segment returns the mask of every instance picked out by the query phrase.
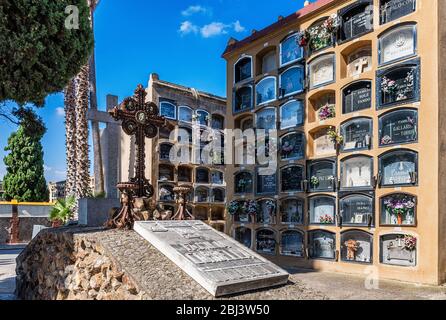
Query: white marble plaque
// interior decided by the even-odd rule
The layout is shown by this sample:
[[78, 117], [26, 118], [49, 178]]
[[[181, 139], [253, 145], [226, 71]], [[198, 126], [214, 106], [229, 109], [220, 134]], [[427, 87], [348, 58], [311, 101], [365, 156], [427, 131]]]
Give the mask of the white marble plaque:
[[173, 262], [214, 296], [221, 296], [274, 286], [287, 284], [289, 274], [285, 271], [226, 235], [215, 230], [201, 221], [148, 221], [135, 223], [134, 230]]
[[388, 33], [381, 38], [381, 50], [382, 54], [381, 59], [381, 63], [385, 63], [415, 54], [415, 43], [414, 38], [415, 34], [413, 26], [409, 25], [394, 30]]

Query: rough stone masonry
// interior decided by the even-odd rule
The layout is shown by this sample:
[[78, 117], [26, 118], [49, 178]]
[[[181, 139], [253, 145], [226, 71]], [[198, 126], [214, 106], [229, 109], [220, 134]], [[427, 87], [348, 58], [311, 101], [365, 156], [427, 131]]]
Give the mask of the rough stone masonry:
[[[152, 300], [178, 299], [193, 300], [214, 299], [211, 295], [166, 257], [133, 231], [123, 231], [73, 227], [71, 228], [49, 229], [41, 231], [17, 259], [17, 283], [16, 294], [19, 299], [68, 300]], [[271, 299], [326, 299], [322, 294], [307, 289], [292, 276], [288, 285], [265, 290], [250, 292], [245, 294], [229, 297], [231, 299], [266, 300]]]

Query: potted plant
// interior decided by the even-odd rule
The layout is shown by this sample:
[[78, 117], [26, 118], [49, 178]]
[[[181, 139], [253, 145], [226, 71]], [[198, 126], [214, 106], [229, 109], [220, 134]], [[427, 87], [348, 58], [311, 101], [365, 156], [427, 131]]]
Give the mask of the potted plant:
[[52, 223], [52, 227], [59, 227], [67, 223], [71, 219], [73, 218], [74, 214], [74, 209], [76, 205], [76, 200], [74, 196], [71, 196], [65, 199], [59, 199], [55, 204], [49, 215], [49, 219]]

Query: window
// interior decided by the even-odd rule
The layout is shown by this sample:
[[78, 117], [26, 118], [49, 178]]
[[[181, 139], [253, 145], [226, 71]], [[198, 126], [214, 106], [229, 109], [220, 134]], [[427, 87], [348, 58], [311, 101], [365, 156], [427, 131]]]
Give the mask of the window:
[[372, 70], [372, 51], [371, 46], [367, 46], [359, 49], [350, 54], [347, 59], [347, 77], [353, 77], [358, 76], [365, 72]]
[[212, 201], [215, 202], [225, 202], [225, 190], [220, 188], [215, 188], [213, 189], [212, 190]]
[[408, 150], [399, 150], [393, 151], [384, 154], [379, 157], [380, 187], [412, 186], [417, 184], [418, 176], [417, 178], [418, 166], [418, 153]]
[[304, 177], [304, 170], [302, 166], [298, 166], [294, 165], [295, 166], [290, 166], [286, 167], [281, 170], [281, 190], [283, 193], [288, 192], [299, 192], [303, 191], [303, 185], [302, 185]]
[[341, 17], [340, 40], [343, 41], [347, 41], [353, 38], [355, 38], [373, 30], [373, 0], [359, 0], [354, 3], [344, 8], [339, 11], [339, 16]]
[[336, 146], [328, 134], [328, 128], [324, 128], [319, 130], [312, 134], [313, 140], [313, 155], [316, 156], [325, 156], [332, 155], [336, 154]]
[[312, 89], [331, 83], [335, 80], [335, 58], [334, 54], [328, 54], [319, 57], [311, 61], [308, 68], [309, 72], [310, 84], [310, 89]]
[[260, 105], [276, 100], [277, 96], [276, 89], [276, 78], [274, 77], [267, 77], [260, 81], [256, 86], [256, 101], [257, 105]]
[[295, 94], [300, 93], [304, 91], [304, 66], [296, 66], [290, 68], [284, 72], [280, 76], [280, 96], [283, 98]]
[[344, 197], [340, 199], [339, 209], [341, 218], [340, 225], [349, 226], [373, 226], [374, 208], [373, 202], [373, 197], [368, 195], [358, 194], [352, 194]]
[[383, 24], [390, 22], [412, 13], [416, 10], [416, 0], [380, 0], [380, 23]]
[[303, 200], [296, 198], [289, 198], [281, 201], [280, 212], [281, 220], [282, 224], [298, 225], [302, 225], [304, 220], [304, 204]]
[[414, 267], [417, 263], [416, 259], [417, 255], [417, 237], [413, 235], [409, 234], [391, 234], [387, 235], [380, 236], [380, 261], [382, 264], [402, 266], [409, 267]]
[[304, 257], [304, 244], [303, 235], [301, 232], [293, 230], [288, 230], [281, 233], [280, 250], [280, 254], [285, 256]]
[[417, 28], [415, 24], [407, 24], [392, 28], [383, 34], [379, 38], [379, 64], [381, 65], [395, 61], [400, 60], [404, 58], [412, 56], [416, 54], [417, 38]]
[[304, 105], [303, 101], [299, 100], [293, 100], [286, 103], [280, 107], [280, 129], [282, 130], [295, 127], [302, 126], [304, 122]]
[[365, 263], [370, 264], [373, 260], [373, 235], [363, 231], [357, 230], [349, 230], [341, 233], [341, 260], [345, 262], [350, 262]]
[[209, 170], [205, 168], [197, 168], [196, 171], [196, 183], [208, 184], [210, 183]]
[[390, 112], [380, 117], [379, 122], [379, 142], [381, 147], [416, 142], [418, 139], [418, 111], [413, 109], [402, 109]]
[[208, 112], [203, 110], [197, 110], [196, 113], [195, 117], [196, 123], [202, 126], [208, 126], [209, 124], [210, 116]]
[[181, 182], [192, 182], [192, 169], [188, 167], [184, 166], [179, 166], [178, 169], [178, 181]]
[[276, 128], [276, 109], [274, 108], [265, 108], [256, 113], [256, 128], [258, 129], [271, 130], [275, 130]]
[[342, 151], [347, 152], [362, 150], [371, 148], [372, 140], [372, 133], [373, 127], [372, 120], [368, 118], [357, 118], [344, 123], [341, 127], [341, 133], [343, 138]]
[[253, 101], [252, 103], [253, 96], [253, 92], [252, 86], [245, 86], [240, 88], [235, 91], [234, 104], [234, 111], [235, 113], [244, 111], [249, 110], [253, 108]]
[[406, 104], [412, 102], [420, 101], [420, 88], [419, 73], [420, 59], [415, 59], [387, 69], [381, 70], [377, 72], [377, 89], [378, 109], [392, 106], [398, 104]]
[[304, 159], [305, 155], [305, 141], [304, 134], [300, 132], [295, 132], [286, 135], [281, 138], [281, 158], [283, 161]]
[[209, 189], [201, 187], [200, 187], [195, 190], [195, 202], [200, 203], [205, 203], [209, 202]]
[[212, 121], [211, 126], [213, 129], [222, 130], [224, 129], [224, 118], [222, 115], [214, 114], [212, 116]]
[[335, 225], [335, 215], [336, 209], [335, 198], [328, 196], [316, 196], [309, 199], [309, 212], [310, 224], [317, 225]]
[[244, 245], [249, 248], [251, 248], [251, 233], [252, 235], [251, 229], [243, 227], [239, 227], [235, 229], [234, 237], [235, 239], [236, 240]]
[[263, 172], [262, 172], [261, 168], [259, 168], [257, 173], [256, 184], [257, 188], [256, 190], [257, 194], [276, 194], [277, 192], [277, 175], [276, 173], [268, 175]]
[[277, 205], [275, 200], [271, 199], [265, 199], [257, 202], [258, 207], [258, 211], [256, 215], [256, 221], [257, 223], [266, 224], [274, 224], [275, 222], [276, 211]]
[[180, 106], [179, 109], [179, 118], [178, 120], [183, 122], [192, 123], [193, 112], [192, 109], [186, 106]]
[[371, 108], [372, 98], [372, 94], [371, 81], [360, 81], [352, 84], [343, 89], [343, 114], [352, 113]]
[[170, 159], [170, 153], [173, 146], [170, 144], [161, 144], [160, 147], [160, 160], [169, 161]]
[[396, 193], [384, 197], [380, 199], [381, 211], [381, 222], [380, 220], [381, 225], [398, 226], [416, 226], [416, 213], [417, 201], [416, 197], [409, 194], [400, 193]]
[[334, 260], [336, 256], [336, 235], [328, 231], [320, 230], [309, 231], [309, 239], [308, 244], [309, 248], [309, 254], [310, 258], [315, 259], [323, 259]]
[[163, 184], [161, 184], [159, 188], [159, 200], [163, 202], [173, 202], [175, 199], [173, 189], [173, 185]]
[[373, 187], [373, 158], [365, 156], [354, 156], [341, 160], [341, 189], [347, 190], [362, 189], [369, 189]]
[[174, 104], [167, 102], [161, 102], [160, 105], [160, 115], [166, 117], [166, 118], [176, 120], [176, 107]]
[[235, 179], [234, 181], [235, 185], [234, 188], [236, 194], [240, 194], [251, 193], [253, 192], [253, 177], [251, 173], [249, 172], [240, 172], [235, 175]]
[[325, 191], [327, 192], [331, 192], [335, 191], [336, 183], [336, 162], [331, 160], [323, 160], [319, 161], [313, 161], [309, 162], [308, 167], [309, 186], [310, 192], [321, 192]]
[[296, 34], [290, 36], [283, 41], [280, 46], [281, 55], [280, 56], [280, 65], [283, 66], [299, 60], [303, 58], [303, 48], [298, 45], [297, 36]]
[[250, 57], [243, 57], [235, 64], [234, 71], [235, 83], [248, 79], [252, 77], [252, 58]]
[[276, 233], [273, 231], [269, 229], [261, 229], [257, 231], [256, 236], [256, 248], [259, 253], [266, 254], [270, 254], [274, 255], [276, 252]]
[[161, 164], [160, 166], [159, 164], [159, 181], [174, 181], [174, 168], [173, 166]]

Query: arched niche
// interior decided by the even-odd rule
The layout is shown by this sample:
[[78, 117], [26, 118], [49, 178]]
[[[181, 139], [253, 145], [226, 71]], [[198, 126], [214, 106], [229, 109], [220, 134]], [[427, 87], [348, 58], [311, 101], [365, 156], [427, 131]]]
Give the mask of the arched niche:
[[225, 202], [226, 197], [225, 193], [225, 189], [221, 188], [213, 188], [212, 191], [212, 202], [221, 203]]
[[341, 233], [341, 260], [344, 262], [354, 262], [358, 263], [371, 264], [373, 261], [373, 235], [369, 233], [359, 230], [349, 230]]
[[309, 206], [309, 223], [312, 225], [335, 225], [336, 221], [336, 200], [334, 197], [326, 195], [316, 195], [318, 196], [313, 196], [309, 198], [308, 202]]
[[212, 114], [211, 119], [211, 128], [219, 130], [223, 130], [224, 128], [224, 116], [223, 116], [219, 114]]
[[305, 136], [303, 132], [297, 131], [293, 132], [283, 135], [280, 139], [281, 144], [280, 153], [280, 157], [282, 161], [296, 160], [305, 159]]
[[268, 76], [260, 80], [256, 85], [256, 105], [259, 106], [275, 101], [277, 98], [277, 81], [276, 77], [272, 76]]
[[253, 191], [253, 174], [250, 172], [246, 171], [242, 171], [235, 174], [234, 181], [234, 192], [237, 194], [243, 194], [252, 193]]
[[191, 123], [192, 123], [193, 111], [190, 107], [186, 106], [179, 106], [179, 114], [178, 119], [180, 122]]
[[252, 231], [250, 228], [242, 227], [236, 227], [234, 231], [234, 239], [246, 246], [247, 248], [251, 248], [252, 242]]
[[384, 114], [379, 117], [379, 144], [381, 147], [385, 147], [410, 143], [414, 143], [418, 141], [418, 109], [405, 108], [401, 109], [393, 110]]
[[364, 73], [372, 70], [372, 44], [370, 40], [364, 40], [355, 42], [341, 52], [341, 78], [354, 77], [358, 77]]
[[342, 89], [342, 104], [343, 102], [342, 108], [343, 114], [355, 113], [360, 111], [370, 109], [372, 106], [372, 82], [369, 80], [361, 80], [352, 83], [348, 85]]
[[383, 65], [391, 63], [417, 55], [417, 23], [404, 23], [391, 27], [381, 34], [379, 36], [378, 42], [379, 48], [378, 53], [379, 55], [378, 60], [380, 65]]
[[309, 90], [311, 90], [333, 83], [335, 80], [335, 74], [336, 70], [335, 63], [335, 55], [331, 53], [327, 53], [319, 56], [311, 60], [308, 64]]
[[291, 100], [281, 105], [280, 110], [280, 130], [284, 130], [296, 127], [302, 126], [304, 123], [305, 110], [304, 101], [300, 100]]
[[337, 150], [335, 144], [328, 134], [331, 127], [325, 126], [320, 127], [316, 128], [309, 132], [310, 139], [309, 143], [309, 147], [312, 157], [323, 157], [332, 156], [336, 155]]
[[263, 228], [256, 231], [256, 248], [257, 252], [264, 254], [271, 255], [275, 255], [276, 253], [276, 247], [277, 243], [276, 236], [276, 232], [271, 229]]
[[243, 56], [235, 63], [234, 68], [234, 83], [237, 83], [250, 78], [252, 77], [252, 68], [253, 70], [252, 61], [252, 57], [250, 56]]
[[192, 168], [186, 165], [180, 165], [178, 168], [178, 182], [192, 182]]
[[280, 200], [280, 218], [282, 224], [297, 225], [302, 225], [304, 222], [304, 200], [299, 198], [293, 197], [288, 198]]
[[372, 195], [364, 193], [353, 193], [344, 195], [340, 198], [339, 203], [339, 207], [340, 219], [339, 224], [343, 226], [365, 226], [370, 227], [374, 225], [374, 198]]
[[202, 167], [200, 167], [196, 169], [195, 180], [196, 183], [203, 184], [209, 184], [210, 182], [210, 173], [209, 169]]
[[415, 12], [417, 4], [417, 0], [379, 0], [380, 14], [380, 24], [384, 24], [390, 22], [408, 15]]
[[276, 214], [277, 204], [276, 200], [266, 198], [268, 199], [263, 199], [257, 200], [258, 210], [257, 214], [256, 215], [256, 222], [262, 224], [274, 224], [276, 220]]
[[356, 155], [348, 157], [341, 160], [341, 182], [340, 187], [341, 191], [369, 190], [374, 189], [373, 162], [373, 158], [368, 156], [362, 155]]
[[253, 86], [251, 85], [246, 85], [239, 88], [234, 89], [233, 113], [238, 113], [248, 111], [252, 109], [253, 109]]
[[159, 154], [160, 160], [169, 161], [170, 159], [171, 152], [173, 145], [169, 143], [164, 143], [160, 144], [160, 152]]
[[177, 109], [176, 105], [170, 102], [165, 101], [161, 101], [160, 104], [160, 115], [163, 116], [168, 119], [175, 120], [177, 119]]
[[256, 129], [271, 130], [275, 130], [277, 129], [276, 122], [277, 124], [276, 108], [274, 107], [266, 107], [256, 112], [255, 116], [256, 120]]
[[175, 185], [171, 184], [161, 183], [163, 184], [159, 184], [159, 193], [158, 191], [159, 196], [159, 200], [162, 202], [174, 202], [175, 198], [175, 196], [173, 190], [174, 186]]
[[323, 230], [313, 230], [308, 232], [308, 246], [309, 258], [314, 259], [335, 260], [336, 256], [336, 235], [331, 232]]
[[417, 197], [413, 195], [406, 193], [394, 193], [383, 196], [380, 200], [380, 223], [382, 226], [386, 226], [407, 227], [416, 226], [417, 222]]
[[158, 176], [158, 180], [161, 181], [173, 181], [175, 180], [174, 175], [175, 177], [175, 169], [173, 165], [161, 164], [159, 165]]
[[297, 165], [292, 165], [281, 168], [280, 174], [281, 172], [281, 192], [283, 193], [302, 192], [303, 190], [304, 170], [303, 166]]
[[311, 123], [319, 121], [324, 121], [336, 117], [336, 94], [334, 90], [321, 90], [310, 96], [309, 100], [308, 117], [309, 122]]
[[383, 264], [398, 266], [409, 267], [415, 267], [417, 264], [418, 237], [416, 235], [404, 233], [395, 233], [391, 234], [383, 235], [380, 238], [380, 262]]
[[284, 256], [300, 257], [304, 257], [304, 236], [303, 232], [295, 230], [286, 230], [281, 233], [280, 237], [280, 254]]
[[343, 152], [350, 152], [362, 150], [368, 150], [372, 147], [373, 133], [373, 121], [371, 118], [361, 117], [357, 117], [359, 118], [354, 118], [345, 122], [341, 126], [341, 134], [343, 138], [342, 149]]
[[280, 66], [282, 67], [293, 63], [302, 60], [304, 56], [304, 52], [303, 48], [298, 45], [298, 33], [296, 33], [286, 37], [280, 44]]
[[373, 31], [373, 0], [357, 0], [357, 1], [339, 10], [338, 14], [341, 20], [341, 24], [339, 29], [339, 33], [338, 42], [345, 42], [359, 37], [369, 32]]
[[198, 203], [206, 203], [210, 202], [210, 193], [208, 188], [204, 187], [197, 187], [195, 190], [195, 202]]
[[276, 47], [274, 46], [264, 48], [261, 52], [260, 51], [257, 55], [256, 60], [256, 66], [257, 74], [258, 76], [272, 72], [277, 69], [277, 58]]
[[309, 162], [307, 166], [309, 183], [308, 182], [310, 192], [334, 192], [336, 189], [336, 183], [337, 179], [336, 168], [337, 165], [335, 159], [323, 159], [319, 160], [314, 160]]
[[384, 187], [415, 186], [418, 182], [418, 153], [414, 151], [406, 149], [398, 149], [382, 154], [379, 158], [379, 186]]
[[280, 98], [285, 98], [293, 95], [298, 94], [303, 92], [305, 88], [305, 73], [304, 66], [300, 65], [296, 65], [287, 69], [280, 74], [279, 81], [279, 86], [280, 90], [279, 92]]

